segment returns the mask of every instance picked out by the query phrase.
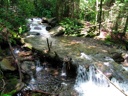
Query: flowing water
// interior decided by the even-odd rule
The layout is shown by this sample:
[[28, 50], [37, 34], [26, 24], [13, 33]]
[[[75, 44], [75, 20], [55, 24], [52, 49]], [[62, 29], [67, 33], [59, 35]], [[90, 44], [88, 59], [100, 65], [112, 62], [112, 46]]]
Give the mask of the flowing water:
[[66, 69], [65, 71], [66, 67], [66, 64], [64, 62], [63, 65], [61, 72], [61, 77], [62, 77], [66, 78], [67, 76]]
[[[77, 72], [78, 74], [76, 80], [76, 82], [74, 88], [78, 91], [79, 95], [80, 96], [127, 96], [126, 93], [128, 94], [128, 87], [126, 82], [123, 82], [121, 83], [114, 78], [110, 79], [112, 80], [110, 82], [107, 78], [106, 80], [105, 74], [104, 76], [103, 73], [100, 71], [92, 64], [87, 70], [85, 67], [86, 66], [79, 65]], [[82, 58], [83, 56], [87, 59], [90, 60], [90, 57], [83, 53], [82, 54]], [[123, 92], [125, 93], [122, 93]]]
[[37, 73], [41, 71], [43, 68], [41, 65], [39, 60], [36, 60], [35, 64], [36, 62], [36, 71]]
[[34, 35], [41, 35], [42, 37], [49, 38], [51, 37], [47, 30], [46, 29], [47, 26], [46, 26], [42, 24], [41, 23], [41, 19], [39, 18], [31, 18], [33, 19], [28, 19], [28, 23], [30, 31], [29, 30], [29, 34]]
[[[112, 80], [110, 81], [104, 76], [102, 72], [101, 72], [96, 68], [94, 64], [89, 64], [91, 65], [87, 68], [86, 69], [84, 65], [79, 65], [78, 69], [77, 70], [77, 76], [75, 82], [74, 88], [78, 93], [79, 95], [77, 96], [126, 96], [125, 93], [127, 93], [128, 95], [128, 89], [127, 82], [120, 82], [114, 78], [110, 79]], [[33, 19], [28, 19], [29, 24], [30, 28], [30, 32], [29, 33], [33, 35], [37, 35], [37, 34], [34, 33], [39, 33], [38, 35], [42, 35], [40, 36], [47, 38], [51, 38], [51, 37], [46, 29], [46, 26], [40, 24], [41, 20], [40, 18], [35, 18]], [[29, 84], [30, 84], [33, 89], [36, 89], [37, 87], [38, 86], [34, 85], [37, 79], [44, 79], [49, 77], [50, 79], [50, 75], [45, 74], [45, 76], [41, 78], [39, 77], [43, 75], [38, 74], [43, 70], [45, 70], [45, 66], [41, 66], [39, 60], [37, 60], [36, 63], [36, 74], [40, 75], [35, 81], [33, 74], [31, 74], [31, 79]], [[96, 60], [90, 55], [91, 56], [84, 54], [86, 53], [81, 53], [81, 58], [84, 58], [90, 61]], [[64, 77], [62, 76], [66, 77], [67, 75], [65, 71], [62, 69], [65, 69], [65, 66], [62, 67], [61, 76]], [[114, 60], [108, 57], [105, 58], [105, 59], [110, 61], [111, 62]], [[103, 63], [107, 66], [109, 66], [109, 62], [105, 62]], [[42, 82], [45, 86], [46, 81]], [[117, 87], [117, 88], [114, 86], [115, 84]], [[127, 70], [126, 67], [125, 69]], [[123, 93], [124, 91], [124, 95]]]

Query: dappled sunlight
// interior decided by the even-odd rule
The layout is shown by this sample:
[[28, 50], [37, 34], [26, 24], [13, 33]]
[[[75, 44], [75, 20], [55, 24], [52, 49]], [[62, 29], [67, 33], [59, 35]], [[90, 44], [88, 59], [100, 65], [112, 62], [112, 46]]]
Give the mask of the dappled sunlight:
[[0, 96], [128, 96], [128, 30], [127, 28], [128, 22], [127, 0], [0, 0], [0, 56]]
[[89, 49], [94, 48], [96, 48], [96, 46], [88, 46]]

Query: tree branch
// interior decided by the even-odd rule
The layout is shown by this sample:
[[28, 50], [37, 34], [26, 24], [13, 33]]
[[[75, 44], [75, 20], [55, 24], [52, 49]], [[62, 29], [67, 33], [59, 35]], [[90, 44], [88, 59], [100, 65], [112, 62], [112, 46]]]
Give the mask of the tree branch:
[[49, 43], [48, 37], [47, 40], [48, 52], [52, 51], [51, 50], [52, 42]]
[[15, 55], [14, 55], [12, 46], [9, 40], [8, 34], [7, 36], [7, 41], [9, 45], [10, 50], [14, 60], [15, 60], [15, 62], [17, 65], [19, 73], [19, 77], [20, 79], [19, 81], [21, 84], [22, 80], [22, 75], [21, 71], [20, 64], [18, 60]]

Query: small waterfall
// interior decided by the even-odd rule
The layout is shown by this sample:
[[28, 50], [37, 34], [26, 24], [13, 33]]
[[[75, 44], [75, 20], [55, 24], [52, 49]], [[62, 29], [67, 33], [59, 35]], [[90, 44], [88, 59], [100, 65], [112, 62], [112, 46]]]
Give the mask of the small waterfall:
[[36, 66], [35, 70], [29, 72], [30, 78], [30, 80], [26, 88], [24, 89], [31, 90], [38, 89], [37, 82], [37, 77], [35, 76], [40, 75], [41, 70], [43, 69], [40, 63], [40, 60], [36, 59], [38, 60], [35, 60], [35, 68]]
[[87, 55], [88, 54], [83, 53], [82, 52], [80, 57], [88, 60], [92, 60], [92, 57]]
[[35, 79], [32, 73], [30, 76], [31, 78], [30, 83], [33, 83], [31, 84], [35, 83], [36, 80]]
[[101, 73], [97, 72], [97, 70], [93, 67], [95, 66], [90, 66], [89, 69], [90, 70], [88, 70], [82, 66], [80, 65], [78, 69], [78, 74], [76, 80], [75, 87], [74, 85], [75, 90], [79, 93], [79, 96], [126, 96], [123, 94], [117, 89], [106, 80]]
[[128, 93], [128, 84], [127, 86], [128, 82], [124, 81], [126, 82], [120, 82], [114, 78], [112, 78], [111, 82], [112, 82], [119, 88], [123, 90], [121, 91], [124, 91], [127, 95]]
[[66, 68], [66, 65], [64, 61], [63, 66], [61, 72], [61, 78], [62, 76], [65, 80], [67, 76]]
[[36, 81], [34, 77], [33, 72], [31, 72], [30, 77], [31, 78], [28, 86], [26, 87], [30, 88], [30, 90], [36, 89], [37, 88], [36, 85]]
[[39, 60], [35, 60], [36, 68], [36, 72], [38, 72], [42, 70], [42, 67]]
[[[128, 89], [126, 86], [128, 85], [125, 83], [122, 84], [120, 83], [117, 84], [117, 80], [116, 79], [111, 81], [111, 82], [105, 77], [101, 71], [99, 71], [93, 64], [91, 65], [87, 68], [86, 69], [84, 65], [79, 65], [78, 69], [77, 70], [77, 75], [75, 83], [74, 88], [79, 94], [79, 96], [128, 96], [125, 93], [128, 92], [127, 88]], [[86, 58], [88, 60], [89, 60], [91, 59], [87, 56], [89, 55], [83, 54], [82, 55], [82, 59], [83, 57]], [[117, 86], [116, 88], [114, 85], [123, 85], [120, 87]], [[122, 90], [126, 92], [124, 93], [122, 91]], [[118, 89], [123, 89], [121, 90]]]
[[41, 23], [42, 19], [40, 18], [34, 18], [30, 19], [27, 19], [29, 28], [30, 28], [29, 33], [31, 35], [41, 35], [42, 37], [49, 38], [51, 37], [47, 30], [46, 29], [47, 26], [46, 26], [42, 24]]
[[126, 71], [128, 71], [128, 67], [126, 67], [122, 66], [122, 68]]

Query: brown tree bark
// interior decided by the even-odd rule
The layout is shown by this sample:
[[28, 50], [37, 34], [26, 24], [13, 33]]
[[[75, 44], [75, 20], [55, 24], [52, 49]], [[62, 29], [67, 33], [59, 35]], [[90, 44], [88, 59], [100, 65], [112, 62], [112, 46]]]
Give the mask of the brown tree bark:
[[123, 33], [126, 33], [128, 24], [128, 15], [127, 17], [124, 29], [123, 28]]
[[98, 21], [99, 25], [99, 35], [100, 33], [101, 26], [102, 18], [102, 6], [103, 0], [100, 1], [100, 6], [99, 17]]

